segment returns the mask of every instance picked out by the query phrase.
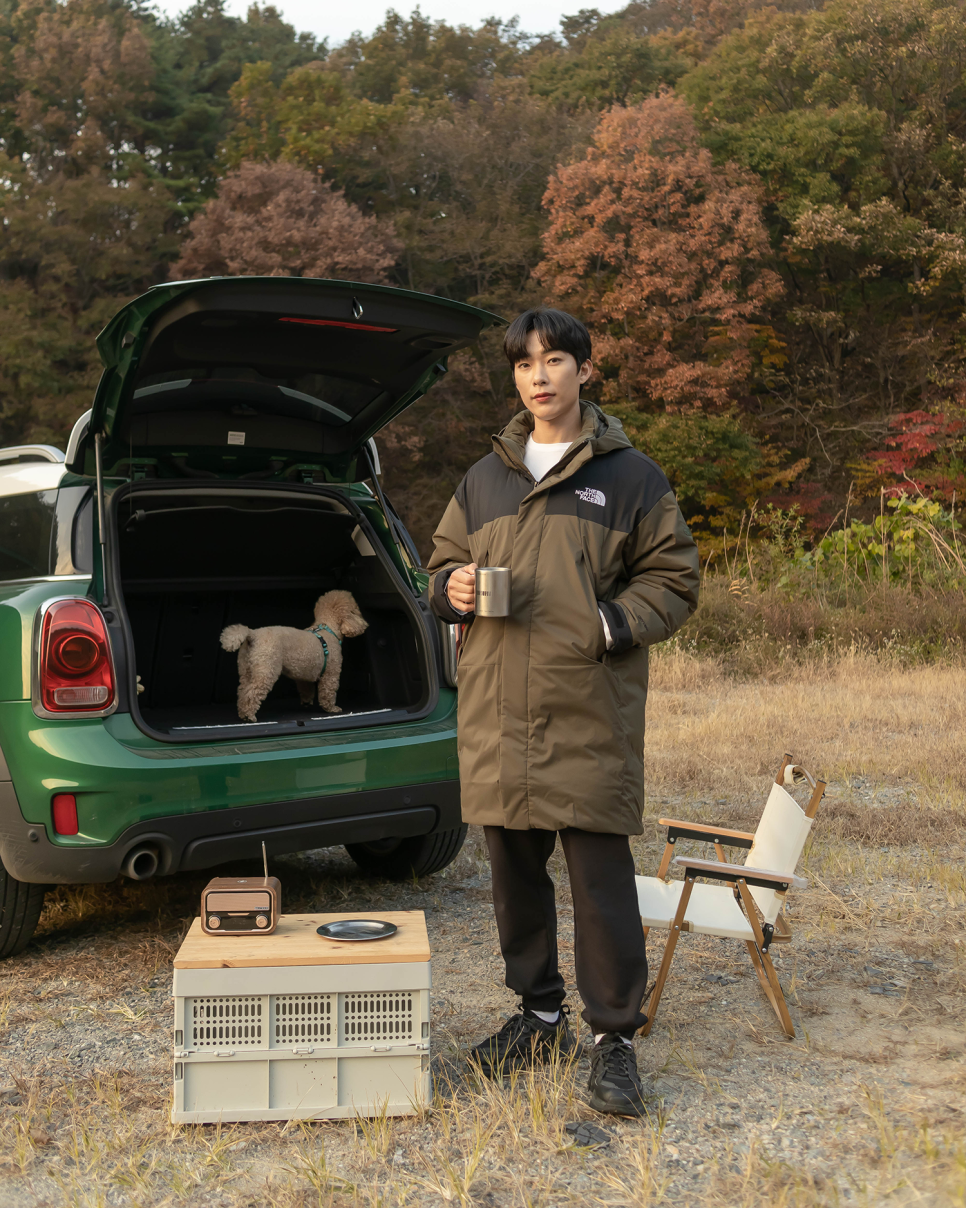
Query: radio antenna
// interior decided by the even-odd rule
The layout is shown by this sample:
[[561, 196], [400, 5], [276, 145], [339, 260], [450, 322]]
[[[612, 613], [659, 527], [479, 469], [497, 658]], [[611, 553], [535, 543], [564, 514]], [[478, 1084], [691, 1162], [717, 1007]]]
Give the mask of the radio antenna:
[[263, 840], [261, 846], [262, 847], [264, 878], [267, 883], [268, 877], [267, 855], [265, 842]]

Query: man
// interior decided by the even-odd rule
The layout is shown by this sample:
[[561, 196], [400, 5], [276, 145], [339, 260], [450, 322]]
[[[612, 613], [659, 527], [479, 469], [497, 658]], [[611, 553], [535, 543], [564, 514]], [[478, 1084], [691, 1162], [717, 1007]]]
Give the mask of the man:
[[[590, 1075], [591, 1106], [602, 1112], [639, 1116], [645, 1108], [631, 1037], [642, 1024], [647, 965], [628, 836], [642, 832], [644, 723], [649, 646], [674, 634], [696, 607], [699, 577], [698, 553], [666, 478], [655, 463], [632, 447], [619, 422], [578, 396], [593, 370], [590, 337], [582, 323], [558, 309], [522, 313], [508, 328], [504, 346], [524, 408], [493, 441], [494, 450], [468, 471], [440, 522], [430, 565], [433, 607], [445, 621], [470, 620], [459, 664], [458, 739], [463, 819], [483, 826], [491, 860], [493, 897], [508, 986], [521, 996], [521, 1012], [472, 1052], [486, 1074], [580, 1049], [567, 1024], [564, 985], [558, 969], [554, 888], [546, 867], [558, 834], [567, 860], [574, 904], [576, 978], [594, 1040]], [[474, 619], [476, 565], [511, 568], [510, 616]]]

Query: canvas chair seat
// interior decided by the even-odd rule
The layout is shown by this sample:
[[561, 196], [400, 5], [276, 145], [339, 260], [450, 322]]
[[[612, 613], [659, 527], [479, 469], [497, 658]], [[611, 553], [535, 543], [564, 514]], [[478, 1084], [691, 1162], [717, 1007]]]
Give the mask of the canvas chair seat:
[[[650, 1033], [680, 935], [687, 932], [744, 941], [763, 989], [787, 1035], [794, 1036], [794, 1027], [768, 950], [773, 942], [792, 938], [781, 912], [790, 888], [808, 885], [794, 874], [826, 786], [797, 765], [787, 754], [771, 789], [755, 834], [695, 822], [661, 819], [660, 824], [668, 828], [665, 849], [656, 877], [635, 877], [641, 921], [646, 935], [652, 927], [668, 932], [660, 970], [651, 991], [643, 1033]], [[675, 856], [675, 844], [681, 839], [713, 844], [717, 860]], [[800, 781], [808, 781], [812, 790], [811, 799], [804, 810], [787, 790]], [[730, 864], [724, 856], [726, 846], [746, 850], [745, 864]], [[684, 880], [667, 880], [672, 864], [684, 872]]]
[[[695, 883], [685, 911], [686, 930], [692, 933], [712, 935], [746, 941], [754, 941], [755, 935], [751, 924], [736, 900], [730, 887]], [[652, 877], [638, 877], [636, 881], [641, 918], [644, 926], [671, 930], [685, 883], [681, 881], [664, 882]]]

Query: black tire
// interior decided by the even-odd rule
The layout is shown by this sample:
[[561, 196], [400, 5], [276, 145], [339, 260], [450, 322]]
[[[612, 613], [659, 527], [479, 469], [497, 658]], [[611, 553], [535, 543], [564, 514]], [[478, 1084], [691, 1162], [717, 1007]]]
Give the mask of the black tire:
[[387, 839], [345, 845], [346, 850], [364, 873], [390, 880], [408, 880], [438, 872], [453, 861], [461, 850], [468, 828], [464, 823], [457, 828], [428, 835], [397, 839]]
[[25, 948], [35, 931], [42, 910], [47, 886], [21, 882], [12, 877], [0, 862], [0, 959], [15, 956]]

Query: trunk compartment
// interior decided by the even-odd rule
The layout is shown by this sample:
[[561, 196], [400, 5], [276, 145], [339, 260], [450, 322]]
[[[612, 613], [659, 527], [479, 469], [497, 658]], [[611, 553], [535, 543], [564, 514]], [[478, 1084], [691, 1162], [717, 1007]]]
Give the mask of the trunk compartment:
[[[268, 488], [249, 483], [242, 486], [135, 485], [119, 489], [111, 503], [114, 520], [114, 590], [110, 593], [125, 623], [129, 688], [136, 672], [144, 689], [130, 708], [139, 725], [156, 738], [185, 742], [367, 726], [413, 718], [432, 710], [437, 693], [430, 639], [413, 592], [404, 584], [362, 510], [341, 494], [321, 488]], [[253, 722], [241, 721], [236, 713], [237, 655], [223, 650], [218, 638], [226, 625], [311, 627], [316, 598], [336, 588], [352, 591], [370, 628], [360, 637], [344, 640], [337, 715], [301, 705], [294, 682], [281, 676]]]

